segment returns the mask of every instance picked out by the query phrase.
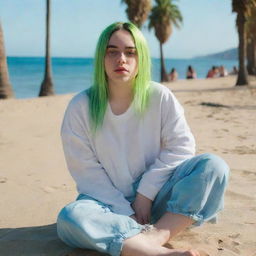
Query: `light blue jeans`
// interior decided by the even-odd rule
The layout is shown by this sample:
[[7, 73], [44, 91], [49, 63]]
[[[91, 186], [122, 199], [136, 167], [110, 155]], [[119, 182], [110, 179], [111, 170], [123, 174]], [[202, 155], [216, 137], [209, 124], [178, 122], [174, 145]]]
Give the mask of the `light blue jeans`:
[[[202, 154], [187, 160], [177, 167], [175, 171], [159, 192], [152, 205], [152, 221], [153, 225], [166, 211], [187, 216], [195, 220], [194, 225], [198, 226], [207, 221], [215, 222], [217, 213], [223, 208], [224, 192], [227, 185], [229, 173], [229, 168], [225, 162], [216, 155], [208, 154]], [[113, 213], [107, 205], [86, 195], [79, 195], [76, 201], [69, 204], [63, 208], [59, 214], [57, 221], [57, 230], [59, 238], [70, 246], [77, 248], [85, 248], [107, 253], [113, 256], [120, 256], [124, 240], [141, 232], [143, 225], [139, 224], [130, 217]], [[140, 179], [134, 185], [135, 192]], [[132, 202], [134, 197], [126, 198]]]

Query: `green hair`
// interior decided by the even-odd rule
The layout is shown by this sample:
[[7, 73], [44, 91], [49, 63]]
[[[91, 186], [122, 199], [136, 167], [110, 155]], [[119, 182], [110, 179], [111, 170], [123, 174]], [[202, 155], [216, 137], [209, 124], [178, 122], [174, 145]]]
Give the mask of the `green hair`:
[[95, 54], [94, 65], [94, 70], [93, 85], [87, 90], [87, 94], [89, 98], [89, 112], [91, 123], [91, 127], [94, 132], [102, 125], [108, 101], [108, 85], [106, 73], [105, 74], [104, 60], [108, 43], [112, 34], [116, 31], [121, 30], [125, 30], [129, 32], [133, 37], [137, 53], [138, 59], [138, 72], [134, 80], [133, 85], [133, 93], [134, 97], [133, 102], [137, 113], [142, 114], [147, 106], [149, 95], [149, 88], [151, 77], [151, 61], [149, 51], [146, 40], [140, 30], [133, 24], [129, 22], [121, 23], [123, 22], [117, 22], [108, 26], [101, 34], [98, 41]]

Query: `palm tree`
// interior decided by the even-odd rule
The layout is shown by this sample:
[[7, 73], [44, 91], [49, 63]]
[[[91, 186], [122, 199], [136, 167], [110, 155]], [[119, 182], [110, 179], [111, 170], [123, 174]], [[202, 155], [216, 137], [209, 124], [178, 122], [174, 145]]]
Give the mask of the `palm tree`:
[[167, 75], [164, 61], [163, 52], [163, 44], [167, 41], [170, 36], [172, 32], [172, 25], [176, 26], [178, 29], [183, 19], [181, 14], [177, 6], [173, 2], [173, 0], [155, 0], [156, 2], [156, 6], [154, 6], [149, 17], [150, 22], [149, 23], [149, 29], [150, 29], [154, 28], [155, 34], [160, 43], [160, 47], [161, 69], [161, 81], [168, 81], [168, 75]]
[[47, 0], [46, 3], [47, 3], [46, 20], [46, 47], [45, 64], [45, 68], [44, 79], [41, 85], [39, 96], [47, 96], [52, 95], [54, 94], [53, 87], [52, 74], [51, 67], [50, 48], [50, 8], [51, 0]]
[[245, 25], [250, 12], [252, 6], [256, 6], [256, 0], [232, 0], [232, 11], [237, 13], [236, 23], [238, 31], [239, 41], [239, 45], [238, 49], [239, 53], [239, 69], [238, 76], [236, 84], [238, 86], [248, 85], [249, 84], [247, 71], [245, 66], [246, 46], [246, 34]]
[[252, 9], [246, 25], [247, 43], [247, 68], [248, 74], [252, 75], [256, 75], [256, 7], [252, 8]]
[[122, 0], [122, 3], [125, 3], [127, 6], [126, 12], [129, 20], [140, 28], [141, 28], [142, 25], [146, 20], [151, 9], [151, 0]]
[[256, 75], [256, 43], [255, 38], [251, 38], [251, 37], [247, 39], [247, 71], [249, 75]]
[[14, 96], [11, 85], [9, 81], [8, 69], [6, 57], [5, 53], [4, 42], [3, 29], [2, 31], [1, 21], [0, 23], [0, 99], [5, 99], [10, 98]]

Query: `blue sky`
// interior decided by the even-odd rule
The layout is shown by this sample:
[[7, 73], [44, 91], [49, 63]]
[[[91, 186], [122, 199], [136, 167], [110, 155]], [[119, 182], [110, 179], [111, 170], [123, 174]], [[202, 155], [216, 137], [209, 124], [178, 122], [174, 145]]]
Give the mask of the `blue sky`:
[[[171, 36], [164, 46], [164, 54], [166, 58], [187, 58], [221, 51], [238, 46], [238, 39], [235, 24], [235, 15], [231, 10], [231, 0], [181, 0], [176, 2], [179, 7], [184, 19], [183, 25], [180, 30], [174, 28]], [[52, 0], [51, 47], [51, 52], [52, 56], [84, 57], [91, 57], [94, 55], [95, 45], [100, 32], [108, 25], [116, 21], [127, 21], [125, 10], [126, 6], [119, 0]], [[44, 56], [45, 32], [45, 0], [0, 0], [0, 17], [4, 32], [6, 52], [8, 56]], [[154, 35], [154, 31], [148, 31], [146, 22], [142, 30], [149, 44], [152, 56], [159, 57], [159, 44]]]

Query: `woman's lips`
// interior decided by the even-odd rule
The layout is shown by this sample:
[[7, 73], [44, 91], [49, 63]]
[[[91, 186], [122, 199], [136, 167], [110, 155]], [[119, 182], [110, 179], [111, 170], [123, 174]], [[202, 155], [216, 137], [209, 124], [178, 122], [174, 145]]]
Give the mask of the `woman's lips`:
[[115, 69], [116, 74], [117, 73], [121, 73], [128, 72], [128, 70], [122, 67]]

